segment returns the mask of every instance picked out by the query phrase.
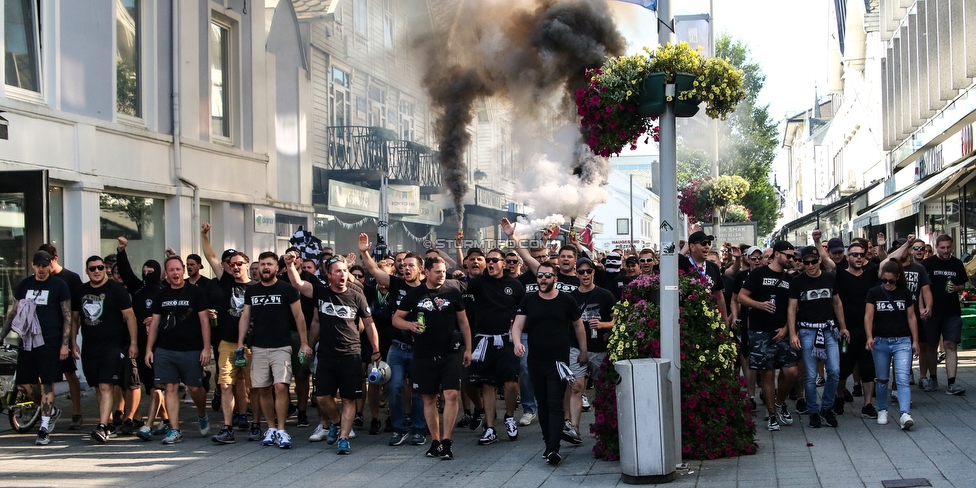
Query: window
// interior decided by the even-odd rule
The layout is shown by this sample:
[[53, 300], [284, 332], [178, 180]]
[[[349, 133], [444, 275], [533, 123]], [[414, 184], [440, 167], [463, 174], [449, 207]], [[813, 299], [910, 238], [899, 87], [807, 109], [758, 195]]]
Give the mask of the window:
[[114, 254], [117, 246], [117, 238], [121, 236], [126, 237], [129, 242], [126, 251], [135, 271], [138, 276], [142, 263], [149, 259], [156, 259], [163, 255], [165, 247], [164, 230], [164, 203], [162, 199], [111, 193], [101, 193], [99, 197], [100, 209], [100, 246], [102, 255]]
[[5, 84], [31, 91], [40, 93], [39, 52], [40, 48], [38, 34], [39, 30], [38, 3], [32, 0], [5, 0], [4, 4]]
[[384, 47], [389, 50], [392, 50], [394, 47], [393, 39], [394, 41], [394, 19], [392, 13], [387, 13], [384, 18]]
[[353, 9], [355, 32], [360, 35], [365, 36], [368, 34], [367, 0], [354, 0]]
[[629, 220], [625, 218], [616, 219], [617, 235], [626, 235], [630, 233], [629, 224]]
[[213, 135], [229, 139], [231, 135], [230, 120], [230, 84], [229, 80], [230, 72], [230, 28], [217, 22], [212, 22], [209, 37], [209, 48], [211, 83], [211, 131]]
[[118, 113], [136, 117], [141, 117], [141, 58], [140, 54], [141, 40], [141, 33], [139, 0], [121, 0], [116, 3], [116, 39], [117, 61], [116, 84], [117, 108]]

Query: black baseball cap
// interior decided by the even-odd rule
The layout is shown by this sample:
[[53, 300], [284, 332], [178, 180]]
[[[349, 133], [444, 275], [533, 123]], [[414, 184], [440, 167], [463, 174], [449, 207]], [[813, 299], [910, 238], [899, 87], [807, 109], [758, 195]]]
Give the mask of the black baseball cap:
[[773, 246], [773, 252], [782, 252], [788, 250], [795, 250], [794, 246], [788, 241], [777, 241]]
[[33, 264], [39, 266], [47, 266], [51, 264], [52, 258], [51, 254], [45, 251], [41, 250], [36, 252], [33, 256], [32, 261]]
[[226, 260], [239, 252], [235, 249], [231, 248], [228, 249], [227, 249], [223, 252], [221, 257], [221, 261], [225, 261]]
[[688, 239], [689, 244], [699, 243], [706, 240], [714, 241], [715, 239], [714, 235], [710, 235], [704, 234], [706, 233], [702, 231], [698, 231], [691, 234]]

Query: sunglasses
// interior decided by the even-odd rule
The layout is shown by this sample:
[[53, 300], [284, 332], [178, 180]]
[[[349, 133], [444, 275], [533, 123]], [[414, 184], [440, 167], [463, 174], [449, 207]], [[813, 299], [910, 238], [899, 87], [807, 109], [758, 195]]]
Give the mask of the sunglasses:
[[893, 284], [891, 285], [897, 284], [897, 280], [893, 279], [880, 279], [881, 283], [886, 284]]
[[654, 262], [654, 258], [640, 258], [639, 261], [641, 263], [652, 263]]
[[519, 264], [519, 261], [517, 260], [506, 260], [505, 262], [508, 264], [512, 265]]
[[808, 266], [813, 265], [817, 265], [819, 262], [819, 260], [806, 260], [802, 261], [803, 265]]
[[352, 275], [357, 279], [363, 279], [365, 275], [353, 273]]
[[761, 256], [759, 257], [750, 257], [749, 260], [754, 261], [760, 261], [765, 258]]
[[93, 265], [88, 267], [88, 271], [91, 272], [100, 271], [104, 271], [106, 267], [105, 265]]
[[865, 256], [865, 253], [861, 252], [852, 252], [847, 255], [851, 256], [849, 257], [860, 258]]
[[540, 272], [536, 274], [537, 278], [542, 278], [547, 279], [552, 278], [556, 275], [555, 274], [551, 272]]
[[913, 246], [912, 249], [916, 251], [920, 251], [925, 250], [925, 247], [923, 246]]
[[594, 271], [592, 268], [589, 268], [585, 269], [577, 269], [577, 273], [580, 274], [585, 275], [594, 273]]
[[710, 247], [712, 243], [712, 241], [701, 241], [696, 244], [698, 244], [702, 246]]
[[498, 263], [504, 261], [504, 259], [502, 258], [493, 257], [491, 258], [487, 258], [484, 260], [488, 263]]
[[229, 266], [232, 267], [238, 267], [236, 268], [244, 267], [247, 265], [246, 263], [242, 261], [243, 262], [233, 262], [229, 263]]

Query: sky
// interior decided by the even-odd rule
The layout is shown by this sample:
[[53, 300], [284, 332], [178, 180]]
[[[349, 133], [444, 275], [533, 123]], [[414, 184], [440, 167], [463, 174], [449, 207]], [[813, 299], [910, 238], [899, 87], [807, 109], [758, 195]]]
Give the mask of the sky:
[[[815, 87], [821, 97], [826, 93], [828, 33], [828, 0], [713, 0], [714, 16], [717, 33], [727, 32], [734, 38], [744, 40], [750, 49], [752, 59], [761, 65], [767, 80], [759, 96], [760, 103], [770, 103], [770, 113], [775, 123], [779, 123], [787, 117], [812, 107], [815, 99]], [[629, 42], [628, 52], [638, 52], [643, 46], [656, 47], [658, 38], [655, 13], [637, 5], [610, 0], [619, 28]], [[672, 15], [683, 15], [709, 13], [709, 0], [671, 0]]]

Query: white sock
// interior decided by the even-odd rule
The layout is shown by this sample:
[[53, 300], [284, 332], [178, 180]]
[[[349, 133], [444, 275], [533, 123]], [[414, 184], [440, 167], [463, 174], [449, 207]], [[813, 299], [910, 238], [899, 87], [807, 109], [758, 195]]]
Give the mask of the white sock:
[[49, 429], [49, 426], [51, 417], [49, 416], [42, 416], [41, 419], [41, 428], [48, 429]]

